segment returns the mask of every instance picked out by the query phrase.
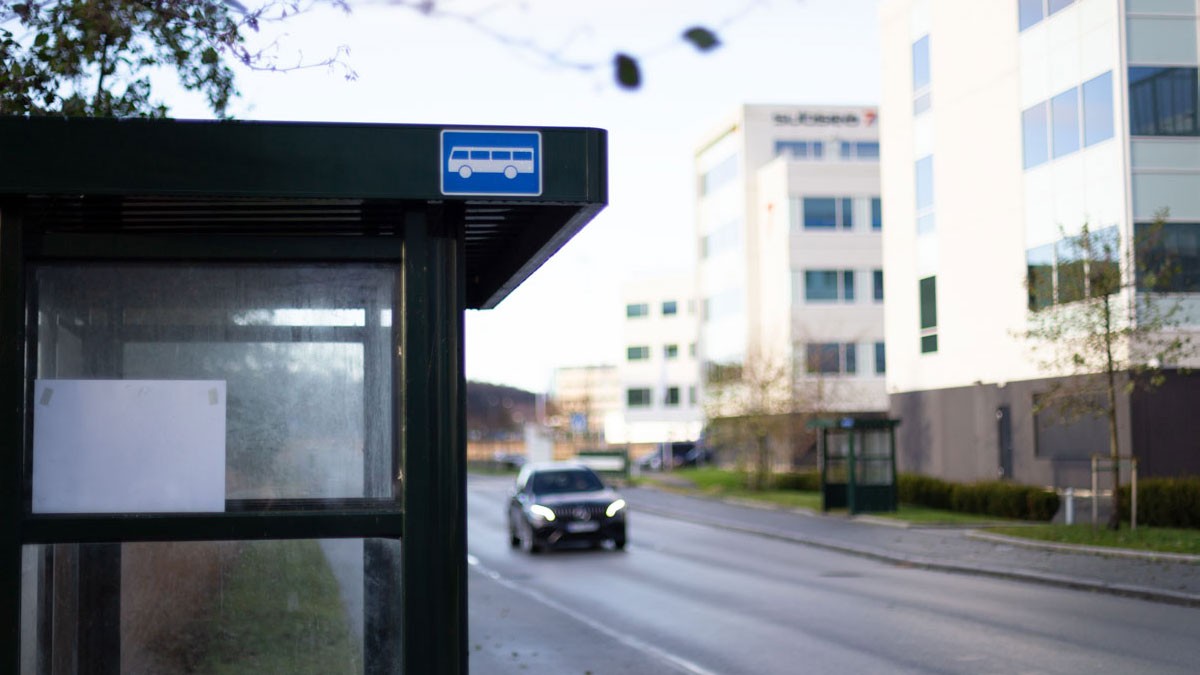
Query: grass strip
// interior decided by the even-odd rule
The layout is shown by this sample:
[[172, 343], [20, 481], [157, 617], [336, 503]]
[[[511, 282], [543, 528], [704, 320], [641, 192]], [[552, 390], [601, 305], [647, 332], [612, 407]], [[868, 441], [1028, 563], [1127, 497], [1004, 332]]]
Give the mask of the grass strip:
[[1106, 529], [1103, 525], [1094, 531], [1091, 523], [1068, 525], [1038, 525], [1015, 527], [992, 527], [984, 531], [1003, 535], [1058, 543], [1116, 548], [1147, 551], [1200, 555], [1200, 530], [1152, 527], [1140, 527], [1136, 530], [1130, 530], [1127, 524], [1115, 532]]
[[245, 546], [225, 583], [223, 593], [213, 617], [209, 648], [209, 662], [203, 671], [223, 675], [269, 673], [321, 674], [362, 672], [361, 650], [352, 635], [346, 611], [339, 596], [337, 582], [318, 543], [313, 540], [258, 541]]

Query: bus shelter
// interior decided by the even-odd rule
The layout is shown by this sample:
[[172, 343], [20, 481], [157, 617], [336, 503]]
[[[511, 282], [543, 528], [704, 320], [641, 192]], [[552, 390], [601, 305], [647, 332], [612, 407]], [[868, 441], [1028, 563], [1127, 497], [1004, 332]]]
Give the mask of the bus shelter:
[[890, 419], [844, 417], [836, 420], [821, 419], [810, 422], [809, 427], [818, 430], [822, 499], [822, 510], [846, 508], [850, 514], [874, 511], [895, 511], [898, 504], [896, 482], [895, 429], [900, 420]]
[[494, 307], [602, 209], [606, 201], [606, 134], [601, 130], [139, 120], [0, 118], [0, 629], [0, 673], [247, 672], [459, 673], [467, 670], [464, 309]]

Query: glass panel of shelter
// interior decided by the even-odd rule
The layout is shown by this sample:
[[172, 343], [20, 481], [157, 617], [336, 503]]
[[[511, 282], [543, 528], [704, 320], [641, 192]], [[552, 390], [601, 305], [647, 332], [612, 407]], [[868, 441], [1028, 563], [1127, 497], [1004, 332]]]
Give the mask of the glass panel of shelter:
[[[397, 428], [396, 319], [401, 316], [397, 267], [378, 264], [264, 264], [44, 263], [28, 276], [34, 375], [44, 383], [68, 380], [222, 380], [226, 386], [224, 511], [400, 510]], [[293, 539], [280, 542], [169, 542], [29, 545], [23, 546], [21, 660], [33, 673], [136, 672], [205, 670], [218, 663], [252, 665], [257, 655], [206, 637], [234, 632], [233, 639], [269, 642], [283, 657], [334, 640], [338, 672], [392, 672], [397, 666], [399, 625], [383, 625], [398, 607], [400, 541], [380, 539]], [[27, 446], [26, 507], [32, 512], [34, 486], [34, 441]], [[191, 604], [186, 595], [194, 590], [210, 601]], [[248, 633], [264, 622], [272, 629], [256, 637]], [[241, 602], [240, 617], [221, 614]], [[145, 588], [160, 588], [161, 594], [149, 601]]]

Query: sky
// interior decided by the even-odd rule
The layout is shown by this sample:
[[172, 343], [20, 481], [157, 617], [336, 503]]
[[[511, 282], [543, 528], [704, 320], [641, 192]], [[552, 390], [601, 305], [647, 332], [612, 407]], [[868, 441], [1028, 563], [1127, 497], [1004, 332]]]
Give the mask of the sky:
[[[880, 71], [877, 0], [438, 0], [431, 14], [412, 9], [404, 3], [352, 2], [349, 14], [323, 6], [262, 29], [257, 42], [268, 45], [280, 65], [319, 61], [344, 49], [340, 65], [268, 73], [238, 69], [240, 96], [231, 110], [240, 119], [442, 124], [600, 127], [608, 131], [609, 206], [495, 309], [466, 313], [466, 370], [469, 379], [547, 392], [555, 367], [616, 363], [623, 356], [621, 284], [642, 277], [691, 272], [695, 260], [693, 155], [708, 132], [741, 103], [860, 105], [878, 104]], [[614, 83], [610, 65], [615, 52], [629, 53], [640, 60], [644, 84], [636, 91], [624, 91]], [[176, 118], [211, 117], [199, 99], [174, 90], [167, 99]], [[723, 44], [702, 54], [679, 38], [693, 25], [713, 29]]]

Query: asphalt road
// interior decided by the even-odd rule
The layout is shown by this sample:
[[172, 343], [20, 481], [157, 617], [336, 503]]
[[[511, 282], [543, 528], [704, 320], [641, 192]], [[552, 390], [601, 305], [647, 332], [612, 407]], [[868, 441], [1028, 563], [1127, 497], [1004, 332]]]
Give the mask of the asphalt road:
[[511, 478], [470, 477], [468, 525], [471, 671], [480, 673], [1014, 673], [1196, 673], [1200, 663], [1200, 610], [1003, 580], [906, 568], [762, 537], [640, 513], [631, 505], [629, 550], [563, 551], [529, 557], [508, 547], [503, 503]]

